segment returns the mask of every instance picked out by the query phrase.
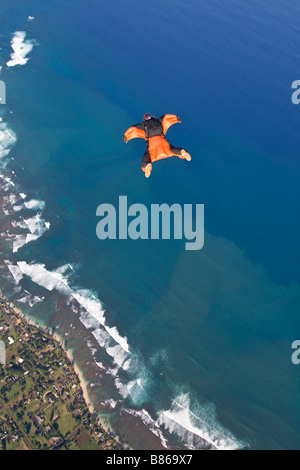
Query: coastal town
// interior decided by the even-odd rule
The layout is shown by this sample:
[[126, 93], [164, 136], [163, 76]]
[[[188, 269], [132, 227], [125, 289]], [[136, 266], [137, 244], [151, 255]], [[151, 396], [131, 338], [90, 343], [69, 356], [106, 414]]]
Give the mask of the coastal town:
[[0, 450], [46, 450], [50, 449], [73, 450], [115, 450], [126, 449], [125, 443], [111, 432], [104, 429], [98, 419], [97, 414], [90, 411], [84, 397], [79, 378], [75, 372], [72, 362], [62, 347], [50, 333], [43, 328], [33, 325], [1, 295], [0, 300], [0, 342], [5, 345], [6, 358], [0, 366]]

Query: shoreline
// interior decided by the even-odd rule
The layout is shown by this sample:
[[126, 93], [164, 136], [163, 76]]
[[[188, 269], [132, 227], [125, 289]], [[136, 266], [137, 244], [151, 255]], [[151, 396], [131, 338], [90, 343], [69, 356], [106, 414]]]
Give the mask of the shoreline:
[[66, 347], [62, 338], [56, 333], [54, 333], [47, 328], [29, 318], [25, 313], [15, 306], [13, 302], [8, 299], [0, 288], [0, 300], [5, 303], [8, 308], [17, 316], [20, 316], [24, 321], [48, 335], [54, 339], [62, 349], [68, 358], [75, 373], [79, 380], [80, 385], [85, 403], [89, 411], [93, 415], [97, 414], [96, 419], [105, 432], [109, 434], [115, 441], [125, 449], [125, 446], [127, 449], [134, 450], [126, 443], [122, 442], [121, 438], [107, 427], [94, 407], [90, 401], [87, 388], [88, 384], [84, 378], [83, 373], [75, 362], [71, 351]]

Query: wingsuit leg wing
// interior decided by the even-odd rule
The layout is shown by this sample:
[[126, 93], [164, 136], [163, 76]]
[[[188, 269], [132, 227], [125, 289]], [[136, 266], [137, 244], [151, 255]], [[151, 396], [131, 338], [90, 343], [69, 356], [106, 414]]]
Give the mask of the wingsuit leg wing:
[[191, 161], [191, 157], [189, 153], [184, 149], [183, 148], [175, 147], [171, 145], [170, 146], [171, 150], [175, 156], [177, 156], [182, 159], [186, 159], [187, 161]]
[[150, 176], [152, 169], [152, 165], [150, 153], [149, 148], [148, 144], [142, 160], [142, 169], [145, 173], [145, 176], [148, 178]]

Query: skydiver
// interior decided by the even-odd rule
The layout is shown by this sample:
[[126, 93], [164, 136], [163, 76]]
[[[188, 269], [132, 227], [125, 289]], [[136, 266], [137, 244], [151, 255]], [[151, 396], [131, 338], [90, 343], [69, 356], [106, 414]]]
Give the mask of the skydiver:
[[125, 133], [123, 139], [126, 143], [133, 138], [142, 138], [146, 140], [147, 147], [142, 160], [142, 169], [145, 173], [145, 177], [149, 177], [152, 170], [152, 162], [165, 158], [168, 158], [173, 156], [177, 156], [188, 161], [192, 160], [190, 154], [182, 148], [172, 146], [166, 139], [165, 135], [170, 126], [178, 122], [180, 123], [181, 119], [175, 115], [171, 114], [166, 114], [157, 119], [147, 112], [143, 117], [143, 122], [130, 127]]

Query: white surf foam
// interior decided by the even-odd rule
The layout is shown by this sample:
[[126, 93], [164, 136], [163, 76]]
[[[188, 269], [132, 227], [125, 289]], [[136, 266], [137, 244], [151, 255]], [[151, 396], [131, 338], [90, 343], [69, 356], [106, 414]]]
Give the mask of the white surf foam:
[[133, 396], [137, 396], [144, 392], [145, 390], [143, 386], [142, 385], [142, 380], [141, 378], [137, 378], [137, 379], [132, 380], [126, 385], [130, 395]]
[[13, 243], [13, 252], [16, 253], [20, 248], [26, 244], [26, 235], [22, 235], [20, 234], [18, 235], [14, 235], [13, 238], [14, 238]]
[[26, 230], [27, 226], [23, 219], [21, 220], [13, 220], [12, 219], [11, 224], [15, 229], [15, 227], [19, 227], [24, 229], [25, 228]]
[[26, 40], [26, 32], [22, 31], [16, 31], [13, 38], [11, 42], [11, 46], [14, 52], [11, 54], [10, 59], [6, 64], [9, 67], [13, 67], [17, 65], [24, 65], [28, 62], [29, 58], [25, 57], [32, 51], [35, 42], [31, 40]]
[[31, 293], [25, 290], [25, 295], [18, 299], [18, 302], [26, 303], [27, 304], [31, 307], [35, 305], [35, 304], [43, 301], [43, 298], [41, 298], [37, 296], [32, 295]]
[[112, 336], [115, 341], [120, 345], [122, 349], [128, 353], [129, 352], [129, 348], [127, 340], [128, 339], [120, 336], [116, 327], [113, 327], [111, 328], [107, 326], [105, 326], [105, 327], [108, 332], [110, 336]]
[[166, 440], [163, 434], [156, 421], [152, 419], [150, 415], [147, 411], [148, 410], [143, 409], [139, 411], [132, 409], [124, 408], [121, 412], [126, 412], [131, 415], [135, 417], [139, 417], [144, 423], [151, 432], [157, 436], [160, 440], [163, 446], [167, 449], [169, 448]]
[[[115, 364], [117, 364], [120, 369], [128, 370], [130, 365], [130, 357], [127, 351], [124, 350], [119, 344], [115, 344], [115, 339], [110, 336], [105, 326], [101, 328], [96, 328], [95, 327], [95, 322], [88, 318], [82, 314], [80, 317], [81, 322], [88, 328], [95, 328], [95, 329], [91, 332], [102, 349], [103, 347], [106, 351], [112, 358]], [[112, 343], [112, 339], [114, 340]]]
[[[87, 321], [90, 329], [91, 327], [96, 329], [92, 332], [101, 347], [105, 347], [108, 354], [113, 358], [114, 362], [125, 370], [129, 368], [130, 363], [129, 354], [129, 348], [127, 338], [120, 335], [116, 327], [110, 327], [106, 324], [105, 313], [101, 303], [89, 290], [79, 290], [75, 291], [72, 291], [72, 295], [88, 314], [98, 322], [98, 325], [94, 323], [83, 314], [80, 318], [81, 322], [87, 327]], [[104, 329], [97, 328], [100, 322]], [[115, 343], [110, 343], [112, 338]]]
[[9, 203], [13, 205], [18, 201], [18, 199], [17, 195], [12, 193], [11, 195], [10, 193], [9, 199]]
[[98, 322], [103, 325], [105, 324], [104, 310], [99, 300], [88, 290], [80, 290], [72, 291], [72, 295], [76, 300], [84, 309], [86, 311]]
[[[130, 376], [137, 376], [131, 380], [127, 382], [119, 377], [119, 366], [108, 368], [106, 371], [110, 376], [114, 378], [116, 388], [122, 397], [124, 399], [130, 397], [130, 401], [136, 406], [140, 406], [144, 403], [148, 401], [150, 397], [149, 388], [151, 381], [147, 367], [143, 365], [139, 362], [139, 365], [133, 363], [138, 359], [134, 356], [130, 358]], [[126, 363], [122, 365], [122, 369], [127, 370]]]
[[43, 210], [45, 206], [45, 202], [41, 200], [34, 199], [30, 199], [32, 200], [26, 201], [24, 203], [25, 207], [29, 209], [40, 210], [42, 211]]
[[48, 271], [43, 264], [35, 263], [29, 264], [24, 261], [18, 261], [17, 263], [22, 273], [30, 277], [32, 281], [50, 291], [56, 290], [65, 295], [70, 299], [75, 299], [81, 307], [80, 321], [88, 328], [94, 329], [92, 333], [98, 342], [100, 346], [105, 348], [107, 352], [113, 359], [116, 364], [126, 370], [129, 368], [130, 360], [129, 348], [127, 338], [120, 335], [116, 327], [107, 327], [106, 322], [105, 313], [101, 303], [97, 297], [88, 290], [80, 289], [76, 290], [70, 287], [65, 273], [70, 268], [69, 264], [53, 271]]
[[[18, 193], [11, 192], [8, 196], [4, 196], [3, 198], [3, 202], [2, 207], [4, 213], [9, 214], [13, 213], [12, 206], [16, 204], [19, 200], [20, 198], [18, 194]], [[7, 178], [2, 177], [3, 181], [7, 182], [3, 185], [1, 185], [2, 189], [8, 190], [11, 185], [11, 181], [10, 183], [8, 183]]]
[[44, 225], [45, 221], [46, 220], [42, 219], [40, 214], [38, 214], [33, 217], [28, 219], [24, 219], [24, 223], [25, 223], [32, 234], [33, 234], [37, 233], [38, 235], [44, 233], [44, 231], [46, 228]]
[[16, 234], [13, 244], [13, 253], [17, 252], [21, 247], [30, 242], [36, 240], [44, 234], [50, 227], [50, 223], [47, 223], [41, 216], [41, 214], [37, 214], [29, 219], [23, 219], [20, 221], [11, 221], [12, 225], [20, 227], [20, 228], [29, 230], [29, 233], [23, 234]]
[[119, 402], [115, 400], [111, 399], [108, 399], [104, 401], [103, 405], [104, 405], [108, 406], [107, 405], [112, 409], [114, 409], [117, 405]]
[[106, 370], [106, 367], [104, 366], [102, 362], [96, 362], [97, 365], [100, 369], [105, 370]]
[[18, 266], [13, 264], [8, 260], [4, 260], [8, 268], [16, 283], [18, 284], [23, 277], [23, 273], [22, 272]]
[[190, 410], [190, 399], [188, 394], [182, 394], [176, 398], [173, 402], [170, 410], [160, 412], [157, 420], [157, 424], [164, 427], [171, 433], [175, 434], [187, 444], [190, 449], [202, 448], [197, 446], [197, 441], [196, 437], [203, 439], [219, 450], [236, 450], [244, 447], [243, 443], [238, 441], [230, 432], [219, 424], [216, 417], [215, 408], [212, 404], [201, 405], [197, 407], [197, 415]]
[[128, 353], [119, 345], [114, 345], [116, 346], [111, 346], [106, 348], [107, 353], [111, 356], [116, 364], [120, 367], [125, 370], [129, 370], [131, 360], [128, 357]]
[[115, 377], [115, 385], [119, 393], [122, 397], [124, 399], [128, 397], [129, 393], [129, 391], [127, 387], [120, 379], [117, 375], [116, 375], [118, 371], [118, 367], [117, 369], [109, 369], [108, 372], [112, 377]]
[[3, 157], [8, 155], [12, 147], [15, 143], [17, 139], [17, 137], [15, 133], [8, 127], [6, 123], [0, 122], [0, 158], [4, 158]]
[[45, 288], [50, 291], [55, 289], [62, 293], [69, 294], [70, 289], [66, 280], [60, 272], [56, 271], [47, 271], [44, 264], [38, 264], [40, 263], [33, 264], [29, 264], [24, 261], [19, 261], [17, 263], [23, 273], [31, 278], [33, 282]]

